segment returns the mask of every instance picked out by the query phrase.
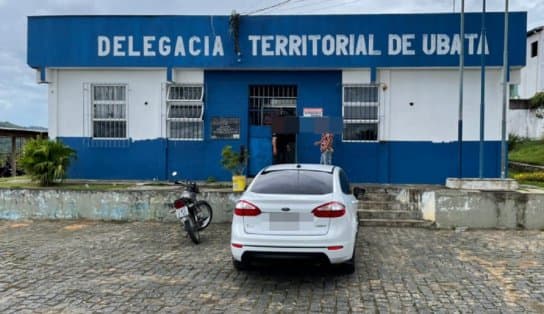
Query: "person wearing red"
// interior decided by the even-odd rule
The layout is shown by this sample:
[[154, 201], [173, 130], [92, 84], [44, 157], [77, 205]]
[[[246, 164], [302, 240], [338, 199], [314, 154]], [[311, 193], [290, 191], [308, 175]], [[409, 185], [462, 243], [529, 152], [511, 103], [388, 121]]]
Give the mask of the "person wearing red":
[[334, 150], [333, 147], [333, 142], [334, 136], [332, 133], [324, 132], [323, 134], [322, 132], [321, 140], [314, 143], [315, 145], [319, 145], [321, 154], [320, 160], [320, 164], [331, 165], [332, 163], [332, 154]]

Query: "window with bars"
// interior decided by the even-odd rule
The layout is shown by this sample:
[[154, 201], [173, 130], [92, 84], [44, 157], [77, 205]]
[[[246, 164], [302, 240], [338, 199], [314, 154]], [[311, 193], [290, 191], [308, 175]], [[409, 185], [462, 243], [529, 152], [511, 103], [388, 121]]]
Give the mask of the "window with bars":
[[119, 139], [127, 137], [127, 104], [126, 85], [92, 85], [92, 132], [93, 138]]
[[203, 116], [204, 112], [203, 91], [203, 85], [170, 85], [167, 90], [167, 135], [169, 139], [190, 140], [203, 140]]
[[297, 92], [297, 85], [251, 85], [249, 88], [249, 107], [250, 123], [253, 125], [271, 125], [274, 118], [280, 116], [296, 116]]
[[342, 109], [343, 119], [343, 141], [378, 141], [379, 111], [379, 86], [375, 84], [362, 84], [360, 85], [347, 85], [343, 86], [343, 105]]

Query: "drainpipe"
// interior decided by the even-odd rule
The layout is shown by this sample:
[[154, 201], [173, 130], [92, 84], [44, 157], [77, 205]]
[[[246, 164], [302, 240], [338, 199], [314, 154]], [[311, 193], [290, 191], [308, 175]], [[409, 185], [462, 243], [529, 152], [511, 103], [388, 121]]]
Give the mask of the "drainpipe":
[[460, 26], [460, 45], [459, 68], [459, 101], [458, 124], [458, 177], [461, 178], [462, 176], [462, 150], [463, 128], [463, 86], [464, 64], [464, 4], [464, 0], [461, 1]]
[[503, 59], [503, 95], [502, 118], [501, 147], [501, 178], [506, 179], [507, 156], [506, 141], [506, 117], [507, 97], [508, 75], [508, 13], [509, 1], [505, 0], [504, 27], [504, 36]]
[[483, 178], [484, 164], [484, 147], [485, 125], [485, 56], [487, 44], [486, 35], [485, 23], [486, 7], [486, 0], [483, 0], [483, 5], [481, 23], [481, 38], [483, 38], [483, 42], [481, 54], [481, 92], [480, 115], [480, 132], [479, 155], [479, 179]]

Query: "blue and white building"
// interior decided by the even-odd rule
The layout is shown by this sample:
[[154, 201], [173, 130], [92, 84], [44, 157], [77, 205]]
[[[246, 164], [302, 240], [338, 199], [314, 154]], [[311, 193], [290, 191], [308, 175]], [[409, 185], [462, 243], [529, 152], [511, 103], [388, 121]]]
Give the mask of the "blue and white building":
[[[323, 129], [335, 131], [333, 163], [342, 166], [354, 182], [403, 183], [441, 183], [458, 173], [457, 144], [458, 95], [460, 38], [459, 33], [460, 14], [390, 14], [384, 15], [278, 16], [242, 16], [232, 24], [227, 16], [36, 16], [28, 18], [28, 65], [37, 70], [39, 82], [48, 84], [49, 134], [76, 149], [78, 156], [70, 171], [70, 178], [101, 179], [171, 179], [169, 174], [174, 170], [191, 179], [227, 179], [231, 176], [219, 163], [222, 148], [226, 145], [249, 148], [249, 176], [272, 162], [271, 135], [275, 117], [280, 116], [295, 122], [287, 128], [291, 134], [292, 161], [308, 163], [319, 162], [319, 150], [314, 144]], [[480, 37], [480, 14], [468, 13], [465, 17], [465, 55], [463, 175], [469, 177], [478, 175], [478, 156], [481, 54], [486, 53], [485, 177], [500, 176], [501, 101], [501, 74], [503, 43], [503, 13], [486, 13], [487, 39]], [[526, 12], [510, 13], [509, 44], [510, 82], [516, 82], [525, 63], [526, 44]]]

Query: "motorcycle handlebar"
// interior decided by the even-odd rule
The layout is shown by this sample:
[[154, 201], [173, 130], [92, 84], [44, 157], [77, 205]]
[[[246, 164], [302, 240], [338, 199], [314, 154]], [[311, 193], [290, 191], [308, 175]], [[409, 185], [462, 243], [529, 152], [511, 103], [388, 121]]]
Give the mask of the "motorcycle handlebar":
[[182, 181], [177, 180], [173, 182], [175, 183], [174, 184], [183, 186], [185, 187], [194, 189], [197, 194], [199, 192], [199, 188], [196, 182]]

